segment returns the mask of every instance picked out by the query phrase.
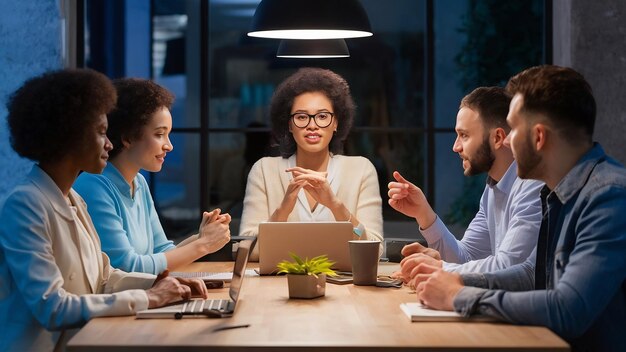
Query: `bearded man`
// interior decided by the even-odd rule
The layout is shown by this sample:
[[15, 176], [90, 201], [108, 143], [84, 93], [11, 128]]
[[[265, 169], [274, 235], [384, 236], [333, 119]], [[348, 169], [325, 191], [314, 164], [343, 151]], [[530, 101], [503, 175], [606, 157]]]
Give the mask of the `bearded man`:
[[596, 115], [596, 103], [590, 85], [581, 74], [570, 68], [546, 65], [527, 69], [508, 80], [507, 91], [513, 96], [507, 119], [511, 131], [507, 140], [518, 163], [518, 176], [546, 182], [541, 191], [543, 214], [535, 259], [493, 273], [450, 273], [426, 264], [420, 264], [416, 269], [415, 279], [417, 299], [431, 308], [456, 311], [465, 316], [481, 314], [514, 324], [546, 326], [570, 343], [573, 351], [626, 351], [626, 220], [626, 168], [605, 153], [600, 144], [592, 142]]
[[479, 87], [462, 99], [458, 113], [455, 128], [457, 136], [452, 149], [461, 157], [465, 176], [487, 173], [486, 185], [480, 201], [479, 211], [469, 225], [461, 240], [457, 240], [447, 228], [428, 203], [421, 189], [403, 178], [398, 171], [394, 172], [395, 182], [389, 182], [389, 204], [398, 211], [416, 219], [422, 234], [428, 243], [429, 249], [416, 243], [403, 247], [402, 273], [395, 273], [410, 284], [411, 273], [419, 264], [424, 263], [455, 272], [488, 272], [506, 268], [525, 261], [536, 247], [541, 219], [540, 190], [544, 183], [532, 180], [523, 180], [517, 177], [518, 168], [510, 148], [504, 142], [510, 130], [506, 120], [511, 98], [502, 87]]

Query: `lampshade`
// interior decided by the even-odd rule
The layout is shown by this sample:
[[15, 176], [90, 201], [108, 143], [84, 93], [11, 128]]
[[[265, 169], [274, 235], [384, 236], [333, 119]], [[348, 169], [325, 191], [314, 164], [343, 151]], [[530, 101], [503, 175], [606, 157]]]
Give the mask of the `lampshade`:
[[252, 28], [248, 35], [254, 37], [278, 39], [333, 39], [367, 37], [372, 35], [370, 24], [366, 12], [358, 0], [262, 0], [255, 11]]
[[311, 40], [290, 40], [286, 39], [281, 41], [276, 56], [282, 58], [345, 58], [350, 56], [345, 40], [341, 39]]

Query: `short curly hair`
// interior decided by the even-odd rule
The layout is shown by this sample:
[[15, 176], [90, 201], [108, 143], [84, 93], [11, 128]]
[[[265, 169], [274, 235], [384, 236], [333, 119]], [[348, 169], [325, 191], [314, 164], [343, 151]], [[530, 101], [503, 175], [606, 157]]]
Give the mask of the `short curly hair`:
[[10, 142], [14, 150], [21, 156], [37, 162], [45, 162], [63, 158], [82, 143], [85, 131], [100, 116], [109, 112], [116, 104], [116, 92], [111, 82], [105, 75], [89, 69], [66, 69], [46, 73], [28, 80], [10, 96], [7, 103], [8, 115], [7, 120], [10, 132]]
[[135, 140], [141, 138], [142, 128], [147, 125], [155, 112], [164, 107], [171, 109], [174, 99], [174, 95], [166, 89], [158, 84], [150, 80], [137, 78], [123, 78], [112, 81], [117, 91], [118, 99], [116, 108], [108, 114], [108, 122], [109, 126], [107, 134], [113, 145], [114, 149], [108, 153], [112, 160], [124, 149], [123, 140]]
[[301, 68], [279, 85], [273, 95], [270, 106], [270, 113], [272, 124], [272, 130], [274, 137], [279, 144], [279, 149], [283, 158], [288, 158], [296, 152], [297, 146], [295, 141], [289, 130], [289, 124], [291, 111], [295, 97], [308, 92], [321, 92], [332, 102], [334, 117], [337, 121], [337, 131], [330, 142], [329, 149], [332, 154], [342, 154], [344, 143], [352, 127], [356, 108], [354, 101], [351, 95], [349, 86], [345, 79], [330, 70], [318, 68]]

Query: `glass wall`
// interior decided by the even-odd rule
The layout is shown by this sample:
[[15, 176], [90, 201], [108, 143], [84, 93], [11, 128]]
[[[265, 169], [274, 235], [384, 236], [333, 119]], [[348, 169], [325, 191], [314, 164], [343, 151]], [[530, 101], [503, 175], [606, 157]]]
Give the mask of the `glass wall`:
[[[251, 38], [246, 35], [259, 0], [118, 0], [105, 2], [86, 0], [85, 56], [87, 65], [114, 77], [134, 75], [149, 76], [176, 94], [172, 139], [174, 147], [160, 173], [148, 176], [156, 203], [169, 236], [174, 237], [194, 231], [202, 210], [219, 207], [233, 216], [232, 234], [237, 234], [248, 170], [259, 157], [277, 154], [272, 145], [268, 112], [269, 102], [275, 88], [282, 80], [300, 67], [311, 66], [328, 68], [342, 75], [350, 84], [357, 107], [356, 121], [345, 148], [345, 154], [366, 156], [376, 166], [384, 208], [385, 236], [417, 238], [417, 224], [387, 206], [387, 185], [395, 169], [423, 189], [438, 213], [450, 224], [457, 223], [459, 235], [475, 211], [484, 182], [484, 175], [477, 181], [463, 177], [460, 159], [451, 151], [457, 109], [461, 97], [477, 86], [503, 84], [509, 76], [528, 66], [541, 63], [543, 55], [543, 0], [499, 2], [494, 0], [361, 0], [371, 21], [374, 37], [347, 40], [351, 58], [306, 60], [275, 58], [278, 40]], [[508, 28], [505, 23], [516, 23], [515, 28]], [[524, 56], [516, 47], [525, 47]]]

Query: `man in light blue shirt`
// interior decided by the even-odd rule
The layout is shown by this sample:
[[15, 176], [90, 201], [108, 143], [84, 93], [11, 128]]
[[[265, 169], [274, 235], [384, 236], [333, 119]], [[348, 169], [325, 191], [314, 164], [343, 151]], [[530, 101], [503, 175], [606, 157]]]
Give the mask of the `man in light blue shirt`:
[[461, 240], [457, 240], [431, 208], [421, 190], [403, 178], [398, 172], [394, 173], [395, 182], [389, 182], [389, 204], [398, 211], [415, 218], [430, 248], [425, 248], [416, 242], [403, 248], [402, 274], [406, 278], [411, 277], [411, 273], [419, 263], [428, 263], [454, 272], [487, 272], [502, 269], [525, 261], [536, 246], [541, 218], [541, 207], [539, 193], [542, 183], [530, 180], [523, 180], [517, 177], [517, 166], [510, 149], [503, 144], [509, 130], [506, 120], [510, 98], [501, 87], [480, 87], [464, 97], [460, 105], [455, 129], [458, 134], [452, 149], [461, 156], [465, 175], [470, 176], [487, 172], [487, 184], [481, 198], [479, 211], [471, 222]]
[[510, 323], [546, 326], [572, 344], [573, 350], [596, 351], [626, 351], [626, 215], [626, 169], [604, 153], [600, 145], [592, 142], [596, 105], [589, 85], [582, 75], [569, 68], [545, 65], [528, 69], [511, 78], [506, 89], [514, 95], [507, 120], [512, 129], [508, 141], [518, 162], [518, 176], [540, 180], [546, 184], [541, 193], [544, 211], [535, 259], [494, 273], [460, 275], [446, 272], [425, 264], [419, 266], [416, 273], [417, 299], [434, 309], [455, 310], [466, 316], [477, 313], [491, 316]]

